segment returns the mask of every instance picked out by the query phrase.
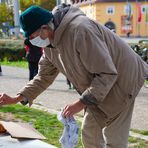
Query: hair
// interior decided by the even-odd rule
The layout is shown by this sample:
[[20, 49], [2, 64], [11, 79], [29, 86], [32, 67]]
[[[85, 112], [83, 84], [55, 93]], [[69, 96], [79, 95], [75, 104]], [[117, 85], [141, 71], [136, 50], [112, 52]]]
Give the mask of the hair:
[[47, 25], [48, 25], [50, 30], [53, 31], [54, 31], [55, 27], [53, 21], [53, 19], [49, 21]]

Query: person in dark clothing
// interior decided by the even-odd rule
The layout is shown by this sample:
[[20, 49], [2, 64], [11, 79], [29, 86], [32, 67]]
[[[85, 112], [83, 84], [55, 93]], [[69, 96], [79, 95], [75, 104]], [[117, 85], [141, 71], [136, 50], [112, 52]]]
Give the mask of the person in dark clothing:
[[75, 89], [74, 85], [67, 79], [69, 78], [66, 78], [67, 84], [69, 87], [69, 89]]
[[35, 46], [30, 43], [29, 39], [25, 39], [24, 44], [25, 44], [26, 54], [26, 58], [28, 62], [29, 72], [29, 81], [33, 79], [33, 78], [38, 72], [38, 63], [40, 59], [40, 58], [42, 55], [42, 48], [40, 47]]
[[127, 36], [129, 39], [131, 32], [130, 31], [128, 33], [127, 31]]
[[67, 84], [69, 87], [70, 90], [71, 88], [71, 83], [66, 77]]

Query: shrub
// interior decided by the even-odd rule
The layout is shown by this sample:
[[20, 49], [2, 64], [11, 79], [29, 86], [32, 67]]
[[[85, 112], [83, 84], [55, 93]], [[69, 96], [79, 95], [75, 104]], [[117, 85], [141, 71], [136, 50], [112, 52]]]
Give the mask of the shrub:
[[3, 62], [4, 59], [8, 61], [15, 61], [22, 60], [24, 59], [26, 52], [25, 54], [24, 44], [23, 46], [23, 41], [21, 40], [14, 41], [12, 40], [0, 40], [0, 60], [2, 60]]
[[5, 59], [8, 61], [14, 61], [23, 60], [25, 56], [25, 49], [23, 48], [13, 49], [15, 48], [10, 49], [12, 48], [1, 48], [0, 46], [0, 59], [3, 61]]

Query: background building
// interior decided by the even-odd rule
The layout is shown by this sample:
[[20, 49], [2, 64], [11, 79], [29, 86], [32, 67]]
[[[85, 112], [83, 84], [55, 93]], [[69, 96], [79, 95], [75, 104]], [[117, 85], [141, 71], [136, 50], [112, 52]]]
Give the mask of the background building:
[[72, 2], [74, 6], [75, 5], [79, 6], [82, 11], [89, 17], [97, 21], [106, 26], [110, 29], [115, 32], [120, 36], [128, 36], [128, 35], [136, 37], [138, 36], [144, 37], [148, 37], [148, 0], [140, 0], [140, 2], [136, 0], [73, 0]]

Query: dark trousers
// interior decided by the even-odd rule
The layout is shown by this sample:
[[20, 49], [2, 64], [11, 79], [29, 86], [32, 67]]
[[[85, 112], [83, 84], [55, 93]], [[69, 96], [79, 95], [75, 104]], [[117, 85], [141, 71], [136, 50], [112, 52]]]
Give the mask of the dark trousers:
[[69, 87], [69, 89], [75, 89], [74, 85], [66, 78], [67, 83]]
[[29, 68], [29, 80], [32, 80], [34, 77], [38, 72], [38, 62], [28, 62], [29, 66], [28, 64]]
[[66, 78], [67, 82], [67, 83], [70, 89], [71, 89], [71, 82], [67, 79]]

